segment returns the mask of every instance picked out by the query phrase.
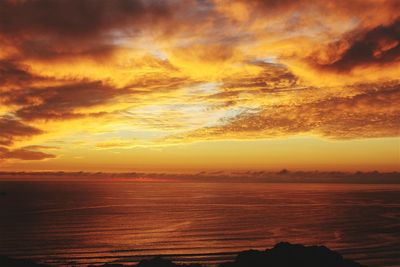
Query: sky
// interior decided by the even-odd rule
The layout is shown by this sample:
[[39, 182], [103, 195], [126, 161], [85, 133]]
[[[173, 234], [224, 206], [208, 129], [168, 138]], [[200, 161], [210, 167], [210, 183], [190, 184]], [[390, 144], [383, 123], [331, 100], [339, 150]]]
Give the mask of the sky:
[[396, 0], [309, 1], [297, 0], [172, 0], [166, 1], [146, 0], [28, 0], [5, 0], [0, 2], [0, 171], [32, 171], [53, 170], [76, 171], [178, 171], [283, 169], [310, 170], [371, 171], [394, 171], [400, 169], [400, 2]]

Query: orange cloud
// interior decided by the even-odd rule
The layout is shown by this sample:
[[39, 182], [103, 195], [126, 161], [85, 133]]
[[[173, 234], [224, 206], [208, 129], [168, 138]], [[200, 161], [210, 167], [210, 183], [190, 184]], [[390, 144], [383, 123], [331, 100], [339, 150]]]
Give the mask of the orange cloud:
[[399, 84], [395, 84], [382, 91], [369, 91], [349, 97], [336, 97], [297, 104], [276, 104], [262, 107], [259, 112], [244, 112], [226, 121], [222, 121], [220, 125], [200, 129], [180, 138], [184, 140], [225, 139], [237, 139], [268, 138], [308, 134], [337, 139], [360, 138], [383, 137], [392, 137], [400, 135], [400, 109], [398, 105], [400, 98]]

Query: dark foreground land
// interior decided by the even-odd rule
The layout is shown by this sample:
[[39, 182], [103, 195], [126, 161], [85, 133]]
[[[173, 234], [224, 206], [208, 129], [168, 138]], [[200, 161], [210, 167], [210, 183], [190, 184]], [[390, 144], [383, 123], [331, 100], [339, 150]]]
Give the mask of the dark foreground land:
[[[338, 253], [323, 246], [305, 246], [297, 244], [283, 243], [279, 243], [272, 248], [264, 251], [251, 250], [242, 252], [237, 255], [234, 261], [219, 264], [219, 267], [367, 267], [353, 261], [345, 259]], [[176, 264], [167, 259], [159, 257], [149, 260], [144, 260], [135, 265], [126, 265], [115, 263], [109, 263], [102, 265], [96, 267], [125, 267], [131, 266], [142, 267], [200, 267], [203, 265], [197, 264]], [[30, 260], [20, 259], [12, 259], [4, 256], [0, 256], [0, 267], [49, 267], [49, 265], [36, 263]], [[94, 265], [87, 267], [95, 267]]]

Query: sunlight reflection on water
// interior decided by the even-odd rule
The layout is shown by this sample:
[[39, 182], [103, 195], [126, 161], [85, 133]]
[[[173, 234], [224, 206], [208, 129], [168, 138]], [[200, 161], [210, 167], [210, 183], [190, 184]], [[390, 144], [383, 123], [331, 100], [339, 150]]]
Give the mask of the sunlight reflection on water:
[[0, 254], [25, 257], [57, 264], [72, 262], [78, 265], [82, 264], [108, 262], [119, 259], [123, 262], [135, 262], [146, 256], [164, 254], [179, 261], [212, 263], [230, 259], [235, 252], [251, 248], [264, 249], [282, 241], [307, 244], [322, 244], [339, 251], [348, 257], [373, 266], [393, 266], [400, 263], [398, 252], [400, 248], [400, 185], [302, 184], [218, 183], [121, 183], [25, 182], [0, 182], [0, 189], [8, 194], [0, 198]]

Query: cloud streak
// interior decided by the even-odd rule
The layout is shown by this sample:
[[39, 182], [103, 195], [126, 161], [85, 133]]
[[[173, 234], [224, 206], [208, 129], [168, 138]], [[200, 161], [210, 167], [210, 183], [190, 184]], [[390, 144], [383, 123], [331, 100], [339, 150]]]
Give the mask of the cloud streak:
[[18, 120], [12, 118], [6, 117], [2, 116], [4, 117], [0, 117], [0, 145], [10, 145], [16, 140], [22, 138], [28, 138], [43, 133], [43, 131], [37, 128], [28, 125], [23, 123]]
[[55, 158], [55, 155], [50, 154], [39, 151], [31, 150], [24, 148], [12, 150], [5, 149], [0, 147], [0, 160], [3, 159], [9, 159], [28, 160], [28, 161], [35, 160], [41, 160]]

